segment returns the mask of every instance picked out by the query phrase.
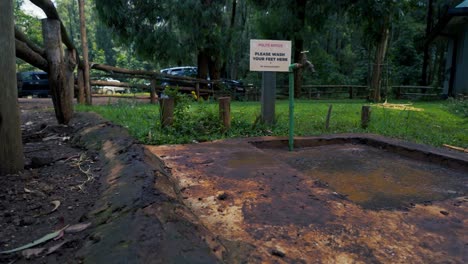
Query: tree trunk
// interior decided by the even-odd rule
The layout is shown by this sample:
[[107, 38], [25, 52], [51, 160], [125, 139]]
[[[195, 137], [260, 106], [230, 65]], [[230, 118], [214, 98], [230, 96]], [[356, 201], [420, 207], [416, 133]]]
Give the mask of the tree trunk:
[[65, 108], [66, 106], [67, 111], [71, 111], [71, 115], [73, 115], [74, 108], [73, 104], [75, 80], [74, 70], [75, 70], [77, 63], [75, 50], [66, 50], [65, 52], [65, 56], [64, 60], [65, 64], [65, 78], [66, 84], [65, 88], [62, 92], [62, 96], [64, 100], [64, 104], [66, 104]]
[[[427, 70], [429, 65], [429, 52], [430, 44], [426, 41], [424, 44], [424, 50], [423, 63], [421, 80], [420, 84], [424, 86], [428, 84]], [[433, 0], [428, 0], [428, 5], [426, 21], [426, 38], [428, 37], [430, 33], [432, 28], [433, 15]]]
[[69, 60], [73, 59], [68, 55], [75, 52], [71, 51], [67, 53], [67, 59], [65, 62], [62, 46], [60, 31], [60, 20], [44, 19], [42, 21], [42, 27], [44, 43], [48, 65], [48, 69], [49, 86], [50, 86], [55, 113], [59, 124], [68, 124], [72, 117], [73, 113], [73, 107], [72, 96], [69, 95], [74, 91], [70, 87], [70, 83], [73, 83], [66, 78], [70, 77], [69, 65], [74, 64]]
[[82, 69], [78, 69], [78, 103], [81, 104], [85, 104], [85, 103], [84, 78], [83, 71]]
[[14, 23], [13, 8], [13, 0], [7, 0], [5, 1], [0, 1], [0, 9], [2, 13], [0, 17], [0, 49], [2, 53], [2, 58], [0, 61], [0, 83], [2, 87], [0, 89], [0, 174], [7, 174], [16, 173], [24, 169], [24, 164], [23, 150], [18, 103], [17, 99], [16, 68]]
[[209, 54], [205, 51], [203, 50], [198, 52], [197, 60], [197, 64], [198, 68], [197, 78], [202, 79], [207, 79], [209, 70], [208, 66], [209, 64], [209, 59], [210, 61]]
[[81, 39], [82, 48], [83, 56], [83, 71], [86, 99], [86, 104], [91, 105], [92, 105], [92, 100], [90, 82], [90, 73], [88, 53], [88, 47], [86, 31], [86, 26], [84, 10], [84, 0], [78, 0], [79, 2], [80, 27]]
[[[297, 19], [296, 27], [294, 37], [294, 58], [296, 63], [302, 63], [302, 58], [303, 56], [301, 52], [303, 51], [303, 36], [300, 31], [304, 28], [305, 22], [305, 13], [307, 0], [296, 0], [296, 5], [292, 8], [294, 8]], [[303, 68], [299, 68], [294, 71], [294, 98], [300, 98], [303, 78]]]
[[389, 37], [389, 26], [388, 28], [389, 23], [384, 23], [383, 28], [382, 26], [380, 37], [375, 56], [371, 80], [371, 90], [373, 90], [373, 95], [372, 97], [374, 102], [379, 102], [381, 99], [380, 91], [382, 72], [382, 68], [385, 58]]
[[211, 80], [219, 80], [221, 77], [221, 71], [222, 65], [220, 55], [214, 52], [211, 52], [209, 61], [208, 66], [210, 77]]

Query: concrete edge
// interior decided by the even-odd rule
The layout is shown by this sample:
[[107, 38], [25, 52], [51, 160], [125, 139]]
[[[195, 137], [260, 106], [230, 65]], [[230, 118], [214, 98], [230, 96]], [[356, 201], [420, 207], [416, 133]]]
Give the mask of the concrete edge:
[[105, 120], [93, 113], [78, 113], [73, 121], [77, 128], [75, 135], [72, 140], [74, 144], [99, 153], [99, 157], [104, 163], [100, 180], [101, 186], [101, 196], [88, 216], [93, 225], [89, 239], [76, 255], [84, 263], [216, 263], [221, 262], [224, 246], [204, 228], [190, 210], [181, 202], [172, 182], [165, 171], [164, 164], [159, 158], [150, 153], [141, 145], [131, 138], [126, 130]]

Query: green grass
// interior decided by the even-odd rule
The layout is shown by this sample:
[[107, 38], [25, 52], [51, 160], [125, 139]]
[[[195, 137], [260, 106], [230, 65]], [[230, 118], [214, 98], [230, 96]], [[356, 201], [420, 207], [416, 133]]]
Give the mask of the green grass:
[[[372, 110], [371, 121], [367, 130], [360, 128], [360, 116], [361, 106], [368, 104], [361, 100], [311, 101], [298, 100], [295, 104], [295, 136], [302, 136], [341, 133], [373, 133], [415, 142], [439, 146], [446, 144], [468, 148], [468, 118], [454, 111], [452, 103], [448, 101], [426, 102], [415, 102], [410, 106], [424, 110], [416, 111], [405, 109], [394, 109], [382, 108], [370, 103]], [[129, 103], [119, 103], [115, 105], [101, 106], [79, 106], [78, 111], [93, 111], [98, 113], [108, 120], [126, 127], [133, 136], [144, 144], [176, 144], [227, 138], [269, 135], [280, 136], [288, 136], [288, 101], [277, 101], [276, 108], [277, 124], [271, 127], [257, 123], [260, 112], [260, 102], [233, 102], [231, 106], [232, 128], [229, 132], [223, 134], [218, 119], [218, 103], [197, 103], [184, 100], [176, 110], [174, 127], [167, 129], [160, 129], [159, 110], [157, 105]], [[325, 130], [325, 120], [330, 103], [333, 107], [329, 130]], [[409, 103], [401, 101], [393, 103]]]

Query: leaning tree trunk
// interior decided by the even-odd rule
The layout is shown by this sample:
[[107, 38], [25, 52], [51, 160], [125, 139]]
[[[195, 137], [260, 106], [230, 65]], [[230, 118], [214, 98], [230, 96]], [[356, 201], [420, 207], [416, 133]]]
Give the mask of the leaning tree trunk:
[[23, 147], [20, 126], [20, 121], [17, 97], [16, 76], [16, 68], [14, 23], [13, 8], [13, 0], [2, 0], [0, 3], [0, 9], [2, 13], [0, 17], [0, 48], [2, 55], [0, 62], [0, 174], [5, 174], [16, 173], [22, 170], [24, 166]]
[[86, 96], [86, 104], [91, 105], [92, 105], [92, 100], [90, 82], [90, 71], [88, 53], [88, 46], [86, 28], [85, 15], [84, 4], [85, 6], [84, 0], [78, 0], [79, 2], [80, 29], [83, 58], [83, 70], [84, 84], [84, 88]]
[[67, 125], [70, 121], [73, 115], [73, 74], [72, 74], [75, 62], [74, 57], [74, 51], [67, 52], [67, 56], [64, 56], [60, 31], [60, 21], [51, 19], [42, 19], [42, 28], [44, 43], [48, 65], [48, 78], [55, 112], [58, 123]]
[[384, 23], [381, 32], [380, 37], [375, 56], [371, 80], [371, 89], [373, 92], [372, 98], [375, 103], [381, 101], [381, 94], [380, 90], [382, 73], [382, 68], [386, 53], [389, 37], [389, 26], [388, 28], [389, 23]]

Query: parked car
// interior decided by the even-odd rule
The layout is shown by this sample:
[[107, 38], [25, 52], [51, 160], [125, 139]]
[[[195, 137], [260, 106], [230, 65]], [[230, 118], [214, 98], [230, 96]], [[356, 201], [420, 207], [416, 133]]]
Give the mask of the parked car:
[[[113, 86], [97, 86], [93, 87], [93, 93], [101, 94], [112, 95], [117, 93], [121, 94], [126, 93], [130, 93], [130, 89], [129, 88]], [[121, 83], [119, 82], [121, 81], [110, 78], [104, 78], [105, 81], [114, 82]]]
[[168, 68], [160, 70], [161, 73], [172, 75], [180, 76], [184, 76], [196, 78], [198, 72], [197, 67], [193, 66], [185, 66], [181, 67], [176, 67]]
[[224, 92], [225, 92], [234, 99], [236, 100], [240, 100], [245, 98], [246, 90], [244, 84], [240, 81], [226, 79], [222, 79], [221, 86]]
[[[184, 66], [180, 67], [176, 67], [168, 68], [160, 70], [161, 73], [171, 75], [178, 76], [182, 76], [196, 78], [197, 76], [198, 70], [197, 72], [197, 67], [191, 66]], [[161, 82], [161, 86], [163, 87], [167, 87], [169, 86], [174, 87], [178, 86], [193, 87], [194, 85], [192, 83], [180, 80], [179, 80], [166, 79]]]
[[[218, 83], [214, 86], [216, 90], [222, 90], [218, 92], [232, 96], [232, 98], [239, 99], [244, 97], [245, 93], [245, 89], [244, 85], [240, 82], [235, 80], [222, 79], [220, 83]], [[180, 67], [175, 67], [163, 69], [159, 72], [166, 74], [172, 75], [179, 76], [191, 77], [196, 78], [198, 74], [198, 68], [194, 66], [184, 66]], [[164, 87], [173, 86], [179, 86], [194, 87], [193, 83], [184, 82], [183, 80], [164, 80], [160, 85]], [[210, 79], [208, 76], [208, 80]], [[211, 83], [209, 86], [211, 87]], [[157, 95], [160, 96], [160, 94]]]
[[45, 72], [27, 71], [29, 72], [21, 72], [17, 73], [17, 79], [18, 97], [28, 96], [47, 97], [52, 94], [51, 93], [48, 78], [48, 74]]

